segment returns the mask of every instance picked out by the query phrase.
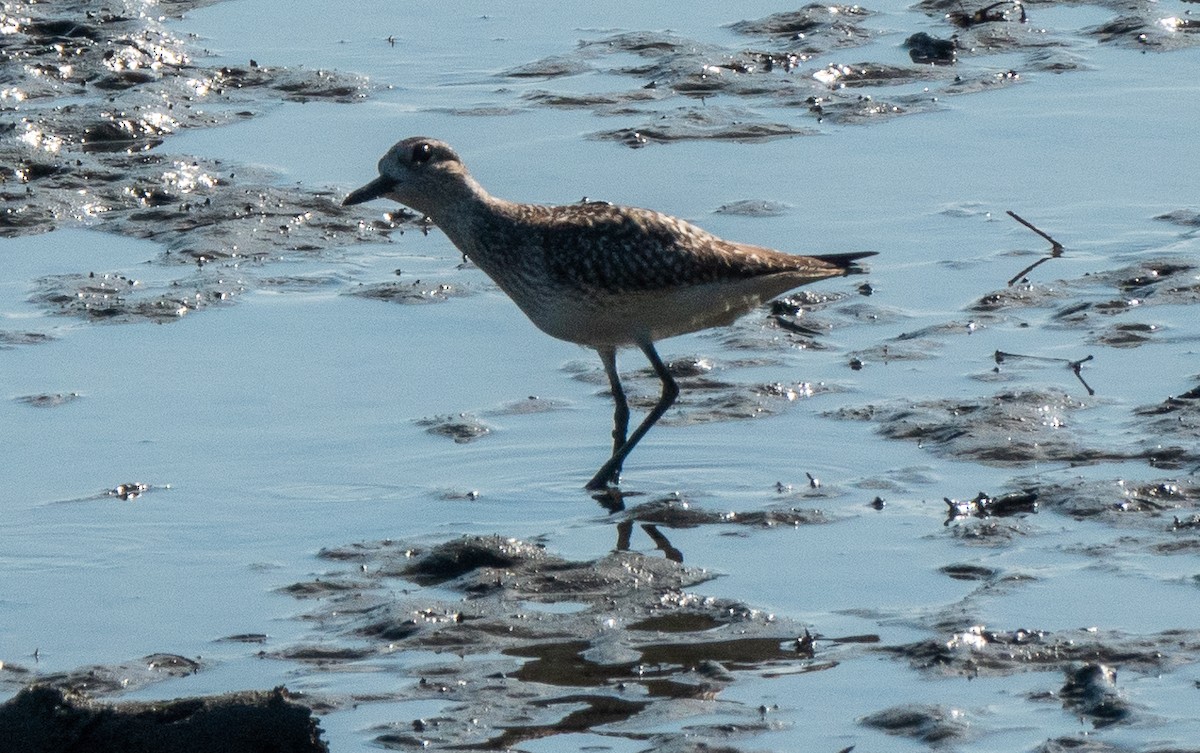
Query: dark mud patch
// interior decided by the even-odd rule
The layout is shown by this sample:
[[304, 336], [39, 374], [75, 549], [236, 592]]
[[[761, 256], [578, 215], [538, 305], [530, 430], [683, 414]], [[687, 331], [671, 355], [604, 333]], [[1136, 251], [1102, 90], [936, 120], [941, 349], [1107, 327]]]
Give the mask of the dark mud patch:
[[936, 100], [924, 94], [899, 95], [886, 98], [864, 94], [845, 94], [833, 92], [809, 98], [805, 103], [810, 113], [821, 122], [850, 125], [867, 123], [904, 115], [932, 111], [938, 109]]
[[415, 280], [411, 282], [388, 282], [361, 284], [348, 291], [349, 295], [375, 300], [407, 305], [445, 302], [453, 298], [469, 296], [475, 293], [472, 289], [459, 284], [430, 282]]
[[503, 72], [503, 76], [513, 78], [526, 78], [549, 79], [567, 76], [574, 76], [589, 72], [593, 69], [582, 60], [568, 56], [556, 56], [520, 65]]
[[20, 346], [42, 344], [53, 341], [55, 337], [49, 333], [26, 331], [0, 330], [0, 350]]
[[972, 305], [969, 310], [978, 313], [989, 313], [1017, 308], [1048, 307], [1068, 297], [1070, 293], [1057, 287], [1045, 285], [1024, 284], [1019, 286], [1006, 288], [985, 294]]
[[476, 417], [466, 413], [454, 415], [446, 415], [423, 418], [416, 421], [417, 425], [425, 428], [426, 432], [434, 435], [452, 439], [455, 443], [462, 444], [473, 442], [492, 433], [493, 428]]
[[[1038, 22], [1040, 9], [1012, 2], [971, 8], [958, 3], [930, 0], [916, 6], [941, 25], [936, 34], [914, 27], [881, 30], [873, 19], [879, 14], [863, 6], [813, 5], [729, 25], [745, 44], [722, 45], [706, 43], [669, 33], [637, 30], [582, 41], [576, 49], [518, 66], [499, 75], [508, 81], [562, 82], [563, 90], [537, 89], [519, 95], [534, 106], [582, 109], [626, 121], [620, 127], [599, 132], [593, 136], [634, 147], [699, 139], [751, 141], [808, 134], [813, 131], [795, 122], [797, 116], [816, 123], [863, 124], [941, 109], [942, 98], [988, 91], [1024, 82], [1028, 72], [1065, 73], [1088, 70], [1087, 54], [1097, 39], [1142, 49], [1170, 50], [1194, 45], [1199, 38], [1196, 22], [1185, 15], [1164, 19], [1152, 4], [1099, 3], [1119, 15], [1111, 21], [1091, 29], [1054, 29]], [[909, 53], [913, 66], [867, 59], [826, 61], [832, 57], [891, 37]], [[631, 80], [626, 90], [581, 91], [581, 72]]]
[[1092, 446], [1084, 443], [1082, 433], [1066, 430], [1079, 412], [1087, 409], [1089, 402], [1059, 390], [1031, 390], [1003, 391], [990, 396], [958, 399], [937, 399], [884, 406], [873, 405], [842, 409], [829, 414], [836, 418], [873, 421], [879, 424], [879, 431], [885, 437], [912, 441], [940, 455], [1000, 466], [1019, 466], [1052, 460], [1080, 464], [1105, 461], [1150, 460], [1165, 454], [1159, 449], [1135, 449], [1112, 447]]
[[1031, 484], [1028, 493], [1035, 494], [1043, 507], [1077, 519], [1099, 519], [1124, 526], [1160, 532], [1166, 537], [1175, 538], [1174, 534], [1191, 527], [1179, 525], [1179, 516], [1186, 518], [1200, 507], [1200, 486], [1193, 480], [1162, 479], [1136, 482], [1119, 479], [1107, 480], [1090, 480], [1079, 479], [1067, 482]]
[[[164, 152], [164, 144], [174, 132], [229, 123], [286, 101], [358, 102], [368, 94], [365, 79], [329, 71], [274, 67], [252, 61], [246, 66], [207, 66], [192, 47], [151, 14], [117, 14], [82, 3], [69, 9], [45, 4], [22, 5], [21, 14], [8, 17], [0, 74], [6, 102], [0, 115], [0, 193], [0, 237], [11, 237], [78, 225], [159, 243], [165, 251], [138, 272], [87, 268], [88, 249], [80, 248], [80, 272], [39, 279], [30, 300], [49, 311], [97, 322], [172, 321], [187, 313], [222, 304], [259, 285], [256, 270], [270, 261], [314, 255], [329, 247], [385, 238], [398, 224], [344, 209], [331, 191], [277, 184], [274, 177], [218, 161], [176, 157]], [[38, 338], [8, 332], [0, 344], [35, 344]], [[180, 13], [207, 2], [173, 2], [167, 12]]]
[[853, 369], [858, 370], [874, 365], [885, 366], [893, 362], [898, 363], [936, 359], [940, 355], [941, 345], [933, 341], [916, 339], [908, 342], [882, 344], [849, 353], [847, 359]]
[[80, 398], [81, 394], [74, 392], [68, 393], [41, 393], [37, 394], [20, 396], [14, 399], [16, 402], [38, 408], [53, 408], [68, 404]]
[[30, 753], [67, 753], [72, 750], [93, 753], [123, 753], [134, 750], [144, 753], [229, 753], [233, 751], [273, 751], [277, 753], [324, 753], [328, 751], [311, 711], [281, 687], [271, 691], [249, 691], [213, 696], [162, 701], [110, 703], [96, 701], [84, 692], [40, 685], [26, 688], [0, 706], [0, 749]]
[[1107, 561], [1115, 551], [1153, 556], [1195, 555], [1200, 549], [1200, 489], [1190, 476], [1182, 479], [1165, 478], [1136, 481], [1120, 479], [1099, 480], [1082, 478], [1054, 482], [1037, 479], [1018, 479], [1019, 491], [992, 497], [982, 493], [972, 500], [960, 501], [948, 499], [949, 513], [946, 523], [954, 536], [965, 543], [1004, 547], [1042, 531], [1027, 517], [1034, 512], [1043, 512], [1102, 523], [1118, 531], [1121, 537], [1115, 542], [1097, 541], [1072, 547], [1072, 552], [1097, 561]]
[[1062, 327], [1083, 328], [1094, 326], [1097, 319], [1103, 324], [1108, 324], [1105, 319], [1148, 307], [1163, 305], [1191, 305], [1200, 301], [1200, 273], [1195, 263], [1174, 256], [1148, 259], [1111, 270], [1091, 273], [1071, 280], [1059, 280], [1052, 284], [1032, 283], [1025, 279], [1019, 284], [984, 295], [970, 309], [976, 312], [995, 312], [1027, 308], [1057, 308], [1052, 317]]
[[[164, 251], [136, 271], [89, 270], [37, 279], [30, 300], [51, 313], [102, 323], [171, 322], [189, 313], [231, 303], [248, 290], [259, 288], [288, 289], [288, 283], [268, 271], [270, 263], [317, 257], [330, 247], [384, 238], [399, 226], [389, 221], [366, 221], [343, 210], [332, 193], [239, 181], [219, 163], [192, 163], [188, 186], [161, 198], [162, 204], [150, 209], [119, 197], [128, 194], [128, 184], [121, 181], [103, 188], [70, 186], [68, 191], [51, 187], [46, 193], [76, 199], [82, 193], [100, 201], [110, 191], [119, 196], [109, 205], [97, 227], [126, 236], [159, 242]], [[168, 183], [177, 179], [176, 164], [148, 154], [139, 158], [138, 170], [153, 172], [151, 180]], [[448, 297], [454, 291], [419, 288], [411, 294]], [[54, 229], [48, 222], [34, 229], [41, 231]], [[48, 196], [35, 193], [30, 201], [41, 201]], [[81, 264], [88, 256], [85, 249], [80, 250]]]
[[1029, 490], [995, 496], [980, 492], [970, 500], [943, 499], [948, 506], [947, 525], [958, 519], [974, 517], [983, 519], [1008, 517], [1016, 515], [1036, 513], [1038, 509], [1038, 492]]
[[1134, 348], [1154, 341], [1161, 332], [1162, 326], [1148, 323], [1131, 322], [1114, 324], [1094, 334], [1090, 341], [1095, 344], [1116, 348]]
[[1143, 15], [1122, 15], [1103, 24], [1090, 28], [1086, 32], [1102, 42], [1138, 49], [1166, 52], [1190, 47], [1200, 43], [1200, 19], [1184, 16], [1163, 17], [1147, 13]]
[[[1039, 25], [1036, 9], [1016, 2], [983, 3], [978, 6], [964, 5], [953, 0], [923, 0], [914, 7], [932, 16], [941, 17], [970, 41], [966, 46], [985, 44], [990, 40], [1007, 40], [1020, 34], [1045, 37], [1044, 45], [1059, 45], [1074, 42], [1074, 37], [1056, 33]], [[1124, 3], [1114, 0], [1108, 0], [1095, 4], [1118, 15], [1103, 24], [1081, 30], [1082, 35], [1099, 37], [1104, 42], [1118, 42], [1141, 49], [1171, 50], [1197, 43], [1187, 37], [1188, 32], [1195, 30], [1195, 24], [1179, 23], [1183, 19], [1172, 17], [1163, 18], [1163, 9], [1151, 3]], [[1183, 32], [1178, 39], [1163, 39], [1176, 32]]]
[[728, 26], [734, 31], [749, 36], [769, 38], [786, 46], [808, 41], [811, 35], [819, 39], [824, 35], [841, 39], [841, 46], [854, 46], [870, 38], [869, 34], [861, 25], [862, 21], [874, 15], [872, 11], [859, 6], [832, 5], [828, 6], [812, 4], [796, 10], [777, 13], [758, 19], [739, 21]]
[[1134, 408], [1132, 421], [1137, 427], [1153, 436], [1171, 436], [1181, 441], [1200, 439], [1200, 387], [1194, 387], [1176, 396], [1170, 396], [1159, 403]]
[[124, 502], [136, 500], [152, 492], [171, 490], [170, 484], [154, 485], [139, 481], [127, 481], [99, 491], [94, 494], [68, 499], [58, 500], [50, 504], [70, 504], [115, 499]]
[[0, 668], [0, 681], [5, 685], [35, 685], [91, 695], [110, 695], [137, 690], [169, 679], [189, 676], [202, 670], [204, 666], [200, 660], [167, 653], [157, 653], [135, 660], [116, 664], [87, 666], [68, 671], [48, 673], [38, 672], [36, 668], [14, 663], [4, 663]]
[[[1032, 693], [1026, 700], [1036, 703], [1051, 702], [1061, 704], [1063, 710], [1089, 722], [1095, 729], [1134, 722], [1141, 718], [1140, 709], [1117, 688], [1117, 665], [1138, 673], [1154, 673], [1197, 661], [1200, 642], [1194, 631], [1166, 631], [1157, 635], [1138, 636], [1092, 631], [1076, 631], [1053, 634], [1042, 631], [1021, 630], [1002, 632], [973, 627], [944, 641], [928, 641], [904, 646], [882, 648], [884, 652], [908, 660], [915, 668], [941, 676], [1003, 676], [1030, 671], [1062, 673], [1063, 684]], [[888, 710], [868, 719], [880, 718], [887, 724], [862, 721], [895, 734], [912, 736], [927, 742], [935, 742], [928, 735], [959, 737], [966, 731], [953, 723], [947, 728], [939, 723], [948, 719], [960, 720], [961, 714], [946, 714], [940, 708], [904, 707]]]
[[781, 202], [770, 200], [745, 199], [725, 204], [715, 209], [713, 213], [747, 217], [775, 217], [785, 215], [792, 209], [791, 205]]
[[1131, 704], [1117, 691], [1117, 671], [1111, 667], [1101, 663], [1091, 662], [1067, 669], [1065, 684], [1058, 690], [1065, 708], [1091, 721], [1094, 727], [1099, 728], [1132, 721], [1133, 711]]
[[979, 626], [970, 626], [946, 636], [904, 645], [880, 647], [881, 652], [905, 660], [918, 670], [940, 676], [1003, 676], [1030, 671], [1074, 672], [1084, 665], [1100, 665], [1147, 673], [1171, 670], [1200, 660], [1200, 633], [1194, 630], [1167, 630], [1154, 634], [1133, 635], [1121, 632], [1086, 629], [1057, 632], [1027, 629], [995, 630]]
[[593, 133], [595, 139], [614, 141], [635, 148], [656, 144], [695, 140], [706, 140], [757, 143], [779, 138], [815, 134], [816, 130], [779, 122], [747, 122], [748, 113], [740, 109], [686, 108], [661, 114], [653, 120], [637, 126]]
[[1178, 209], [1155, 216], [1155, 219], [1160, 220], [1188, 228], [1193, 228], [1200, 227], [1200, 212], [1186, 209]]
[[860, 719], [861, 724], [895, 736], [906, 737], [931, 745], [946, 744], [966, 738], [970, 728], [964, 714], [956, 710], [937, 706], [916, 704], [885, 709]]
[[[508, 748], [530, 740], [583, 731], [640, 742], [679, 743], [688, 737], [684, 732], [645, 735], [646, 726], [695, 715], [695, 700], [711, 699], [741, 675], [824, 670], [836, 666], [835, 650], [797, 625], [733, 601], [693, 595], [685, 589], [713, 577], [669, 559], [619, 550], [593, 561], [566, 561], [530, 543], [494, 537], [467, 537], [432, 546], [385, 541], [322, 550], [321, 559], [350, 567], [321, 577], [358, 585], [355, 589], [324, 594], [317, 610], [306, 615], [324, 638], [322, 644], [350, 651], [340, 662], [326, 654], [320, 664], [332, 670], [340, 664], [367, 664], [398, 650], [426, 650], [455, 656], [452, 662], [433, 659], [408, 671], [393, 700], [438, 698], [454, 705], [456, 713], [386, 725], [377, 730], [376, 743], [394, 749]], [[731, 701], [720, 714], [741, 723], [759, 713]], [[422, 584], [453, 595], [451, 601], [422, 592]]]
[[[575, 60], [593, 70], [634, 79], [634, 85], [628, 91], [593, 93], [538, 91], [525, 94], [525, 100], [540, 106], [587, 108], [599, 114], [625, 118], [642, 116], [644, 122], [594, 134], [598, 138], [616, 141], [633, 147], [695, 139], [755, 141], [814, 133], [814, 129], [792, 124], [790, 118], [766, 116], [765, 108], [811, 112], [811, 105], [820, 97], [840, 98], [820, 76], [800, 69], [814, 55], [869, 43], [877, 34], [862, 24], [873, 13], [857, 6], [810, 6], [797, 11], [735, 24], [730, 27], [755, 44], [738, 50], [657, 32], [635, 31], [583, 42], [576, 51]], [[521, 68], [556, 72], [564, 68], [562, 55]], [[918, 80], [931, 74], [919, 68], [889, 77], [888, 84]], [[857, 108], [858, 116], [864, 119], [895, 106]], [[701, 106], [677, 104], [682, 100], [704, 100]], [[840, 114], [849, 107], [831, 107]]]
[[[502, 406], [482, 412], [482, 416], [469, 412], [428, 416], [414, 420], [415, 425], [424, 429], [428, 434], [449, 439], [458, 444], [468, 444], [489, 436], [497, 430], [498, 426], [485, 419], [490, 417], [502, 419], [506, 417], [545, 413], [564, 409], [569, 405], [566, 401], [530, 396], [524, 400], [514, 401]], [[478, 492], [470, 492], [467, 498], [474, 499], [478, 497]], [[458, 498], [457, 494], [447, 498]]]
[[919, 32], [908, 37], [904, 42], [902, 46], [909, 51], [910, 59], [915, 63], [939, 65], [951, 65], [955, 63], [957, 58], [957, 44], [955, 39], [944, 39], [933, 36], [925, 32]]
[[[1200, 437], [1192, 390], [1157, 404], [1131, 408], [1123, 430], [1113, 430], [1113, 401], [1096, 382], [1122, 380], [1126, 376], [1113, 372], [1105, 353], [1079, 349], [1075, 358], [995, 350], [991, 355], [995, 368], [969, 376], [982, 383], [1013, 385], [989, 395], [952, 399], [915, 399], [846, 407], [828, 415], [841, 419], [875, 421], [884, 437], [913, 441], [939, 456], [1014, 467], [1050, 461], [1078, 465], [1133, 462], [1167, 470], [1191, 471], [1200, 465], [1194, 440]], [[1127, 350], [1150, 344], [1189, 343], [1195, 338], [1149, 319], [1157, 308], [1164, 308], [1161, 316], [1178, 318], [1183, 308], [1194, 306], [1200, 295], [1200, 269], [1191, 258], [1177, 253], [1169, 257], [1156, 247], [1143, 251], [1144, 258], [1117, 267], [1047, 283], [1030, 281], [1052, 267], [1040, 265], [1062, 255], [1061, 245], [1056, 251], [1027, 266], [1006, 287], [981, 295], [956, 319], [927, 326], [851, 354], [851, 368], [861, 368], [878, 361], [933, 358], [947, 338], [974, 333], [982, 329], [1047, 329], [1077, 332], [1083, 342], [1102, 348]]]
[[486, 415], [495, 416], [512, 416], [529, 415], [552, 412], [565, 409], [569, 406], [568, 402], [561, 400], [536, 396], [530, 396], [522, 400], [514, 401], [495, 409], [488, 411]]
[[[623, 514], [626, 520], [639, 523], [660, 525], [670, 528], [691, 528], [708, 525], [735, 525], [756, 528], [790, 527], [828, 523], [830, 518], [820, 509], [806, 509], [794, 507], [773, 507], [760, 510], [736, 511], [728, 510], [722, 511], [708, 509], [702, 505], [678, 495], [642, 502], [627, 509]], [[791, 491], [781, 485], [780, 492]]]
[[[703, 356], [675, 358], [667, 364], [680, 388], [680, 396], [670, 411], [658, 424], [665, 426], [683, 426], [716, 422], [763, 418], [780, 414], [790, 408], [792, 404], [820, 395], [842, 392], [845, 388], [833, 383], [819, 382], [782, 382], [754, 383], [722, 378], [721, 372], [756, 365], [752, 360], [717, 361]], [[654, 371], [648, 367], [622, 374], [622, 382], [626, 389], [629, 405], [636, 410], [648, 412], [657, 402], [662, 385]], [[587, 383], [606, 386], [598, 394], [606, 396], [610, 395], [605, 377], [598, 366], [572, 367], [573, 377]], [[767, 347], [756, 337], [741, 343], [743, 349]]]
[[949, 528], [951, 535], [958, 541], [966, 545], [990, 549], [999, 549], [1011, 546], [1027, 537], [1030, 533], [1029, 526], [1024, 523], [1023, 519], [1007, 520], [988, 517], [983, 519], [955, 520], [954, 525]]
[[[680, 401], [680, 410], [661, 421], [662, 425], [676, 425], [681, 426], [722, 421], [755, 419], [777, 415], [788, 409], [792, 403], [821, 394], [841, 391], [838, 387], [829, 383], [783, 382], [737, 385], [719, 381], [689, 380], [684, 384], [695, 393], [685, 401]], [[653, 400], [647, 399], [633, 404], [646, 411], [653, 406]]]
[[879, 424], [879, 432], [887, 438], [914, 441], [923, 448], [941, 456], [1005, 467], [1019, 467], [1047, 461], [1084, 465], [1108, 462], [1137, 462], [1163, 469], [1187, 469], [1200, 464], [1200, 456], [1184, 434], [1163, 436], [1138, 432], [1113, 436], [1100, 425], [1094, 425], [1086, 419], [1086, 411], [1094, 405], [1091, 398], [1077, 396], [1055, 389], [1004, 390], [989, 396], [929, 400], [843, 408], [825, 415], [842, 419], [871, 421]]
[[247, 288], [247, 282], [239, 276], [227, 277], [218, 273], [195, 274], [186, 279], [175, 279], [164, 285], [148, 285], [132, 277], [119, 273], [94, 274], [90, 272], [46, 277], [37, 280], [35, 293], [29, 299], [53, 314], [75, 317], [89, 321], [110, 323], [151, 322], [163, 323], [175, 320], [189, 313], [228, 303]]

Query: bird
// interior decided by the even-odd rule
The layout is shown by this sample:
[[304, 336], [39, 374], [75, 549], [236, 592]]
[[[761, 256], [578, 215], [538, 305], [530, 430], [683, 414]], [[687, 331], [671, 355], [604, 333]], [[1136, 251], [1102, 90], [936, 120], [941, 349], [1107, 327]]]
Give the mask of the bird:
[[[793, 289], [815, 281], [864, 271], [855, 262], [876, 252], [859, 252], [803, 256], [721, 239], [691, 223], [651, 210], [596, 201], [559, 205], [519, 203], [492, 196], [472, 176], [455, 150], [441, 140], [417, 136], [403, 139], [391, 147], [378, 162], [378, 177], [345, 196], [344, 207], [386, 197], [426, 216], [547, 335], [597, 350], [614, 400], [613, 453], [585, 486], [590, 491], [618, 489], [623, 465], [632, 450], [677, 399], [680, 389], [655, 348], [657, 340], [729, 324], [754, 308]], [[661, 382], [661, 396], [630, 435], [629, 405], [617, 369], [617, 350], [623, 348], [639, 348]]]

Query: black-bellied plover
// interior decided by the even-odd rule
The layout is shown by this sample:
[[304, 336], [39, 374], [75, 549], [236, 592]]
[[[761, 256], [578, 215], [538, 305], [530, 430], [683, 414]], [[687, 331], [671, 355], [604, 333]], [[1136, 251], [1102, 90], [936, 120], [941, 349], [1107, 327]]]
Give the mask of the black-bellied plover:
[[[396, 143], [378, 162], [379, 177], [348, 195], [342, 204], [353, 205], [384, 196], [426, 215], [515, 302], [536, 326], [551, 336], [597, 349], [610, 384], [615, 405], [612, 454], [586, 486], [593, 491], [617, 484], [625, 457], [676, 400], [679, 388], [653, 345], [660, 339], [730, 323], [762, 303], [804, 284], [857, 271], [854, 262], [874, 252], [800, 256], [721, 239], [693, 225], [654, 211], [595, 202], [556, 206], [517, 203], [493, 197], [473, 178], [451, 146], [433, 139], [415, 136]], [[629, 410], [616, 365], [617, 348], [636, 345], [646, 356], [662, 384], [661, 398], [632, 433], [628, 434]]]

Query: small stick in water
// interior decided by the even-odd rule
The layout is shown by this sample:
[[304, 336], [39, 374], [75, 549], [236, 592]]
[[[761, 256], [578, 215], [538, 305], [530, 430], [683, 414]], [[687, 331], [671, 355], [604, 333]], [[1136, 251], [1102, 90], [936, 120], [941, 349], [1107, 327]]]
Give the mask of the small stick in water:
[[1064, 246], [1052, 237], [1012, 211], [1008, 209], [1007, 214], [1020, 223], [1039, 235], [1051, 244], [1050, 254], [1040, 259], [1023, 269], [1006, 283], [1010, 287], [1027, 275], [1033, 269], [1051, 259], [1061, 257], [1064, 251]]
[[1095, 392], [1083, 378], [1081, 374], [1081, 365], [1094, 359], [1094, 355], [1089, 355], [1082, 359], [1072, 361], [1065, 358], [1051, 357], [1017, 354], [996, 350], [993, 358], [998, 365], [1008, 359], [1021, 359], [1048, 362], [1061, 362], [1066, 364], [1085, 388], [1090, 396], [1094, 396]]

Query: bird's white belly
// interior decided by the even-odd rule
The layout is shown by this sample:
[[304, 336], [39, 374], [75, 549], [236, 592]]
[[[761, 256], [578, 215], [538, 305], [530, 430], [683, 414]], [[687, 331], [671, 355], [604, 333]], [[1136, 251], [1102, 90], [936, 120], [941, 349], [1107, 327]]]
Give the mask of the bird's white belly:
[[514, 298], [534, 324], [551, 336], [591, 347], [618, 347], [653, 341], [707, 328], [727, 325], [762, 303], [791, 288], [795, 283], [777, 280], [772, 286], [765, 277], [751, 280], [711, 283], [658, 291], [570, 296], [554, 295]]

